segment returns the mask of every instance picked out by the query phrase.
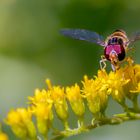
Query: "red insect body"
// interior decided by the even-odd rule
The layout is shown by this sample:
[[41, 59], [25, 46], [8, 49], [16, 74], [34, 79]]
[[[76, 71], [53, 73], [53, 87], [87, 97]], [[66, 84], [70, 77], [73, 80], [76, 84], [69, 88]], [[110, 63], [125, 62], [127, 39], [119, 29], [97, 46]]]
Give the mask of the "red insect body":
[[125, 57], [125, 50], [123, 46], [123, 45], [118, 44], [115, 44], [111, 45], [107, 45], [104, 50], [104, 54], [107, 60], [111, 61], [111, 59], [112, 55], [116, 55], [119, 61], [123, 60]]

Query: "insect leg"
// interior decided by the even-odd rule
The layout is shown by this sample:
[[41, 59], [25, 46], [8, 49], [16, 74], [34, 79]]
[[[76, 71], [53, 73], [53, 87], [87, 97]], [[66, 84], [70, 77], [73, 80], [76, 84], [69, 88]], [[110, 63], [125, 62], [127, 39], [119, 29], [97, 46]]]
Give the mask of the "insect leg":
[[126, 63], [127, 61], [130, 66], [134, 63], [134, 60], [130, 57], [126, 57], [125, 59]]
[[126, 52], [133, 51], [135, 51], [135, 48], [133, 47], [128, 47], [124, 50], [126, 50]]
[[104, 63], [108, 60], [105, 58], [106, 57], [102, 55], [101, 58], [100, 62], [98, 63], [100, 63], [100, 67], [101, 69], [105, 69], [106, 67], [106, 63]]
[[111, 61], [111, 67], [113, 71], [115, 71], [119, 69], [120, 67], [120, 61], [117, 60], [115, 63], [115, 61]]
[[111, 67], [113, 71], [116, 71], [116, 67], [112, 64], [111, 63]]

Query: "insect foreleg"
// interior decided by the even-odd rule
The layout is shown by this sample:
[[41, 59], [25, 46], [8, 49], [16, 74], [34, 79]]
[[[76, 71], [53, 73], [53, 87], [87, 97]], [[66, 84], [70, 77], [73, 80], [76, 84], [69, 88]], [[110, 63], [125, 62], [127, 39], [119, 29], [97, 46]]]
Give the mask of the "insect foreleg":
[[106, 68], [106, 63], [105, 63], [107, 60], [103, 54], [101, 57], [100, 63], [99, 61], [101, 70]]
[[112, 64], [111, 63], [111, 67], [113, 71], [116, 71], [116, 69], [114, 65]]

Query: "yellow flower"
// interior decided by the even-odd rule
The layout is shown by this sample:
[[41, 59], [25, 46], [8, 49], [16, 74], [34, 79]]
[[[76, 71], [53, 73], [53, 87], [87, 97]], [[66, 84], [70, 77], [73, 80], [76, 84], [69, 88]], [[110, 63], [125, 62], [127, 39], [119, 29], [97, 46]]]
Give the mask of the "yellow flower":
[[53, 116], [52, 107], [53, 101], [51, 97], [51, 93], [48, 89], [47, 91], [43, 89], [43, 90], [36, 89], [35, 91], [35, 95], [32, 97], [28, 97], [28, 98], [30, 102], [28, 102], [32, 105], [30, 107], [32, 112], [35, 116], [37, 121], [37, 127], [39, 132], [44, 135], [47, 135], [48, 131], [51, 126], [52, 120], [53, 120]]
[[127, 83], [124, 90], [125, 90], [125, 93], [128, 98], [133, 101], [133, 99], [134, 101], [136, 97], [137, 99], [137, 96], [138, 92], [132, 92], [134, 93], [130, 92], [133, 91], [137, 90], [138, 86], [138, 84], [140, 81], [140, 65], [136, 65], [138, 64], [131, 66], [127, 65], [129, 66], [127, 66], [123, 69], [124, 77], [125, 79], [129, 79], [128, 85]]
[[71, 105], [72, 109], [77, 116], [79, 116], [79, 117], [84, 115], [85, 111], [85, 107], [84, 102], [81, 95], [80, 90], [80, 88], [76, 83], [75, 86], [70, 87], [66, 87], [66, 94], [67, 98], [69, 101]]
[[105, 70], [99, 70], [97, 76], [95, 76], [95, 79], [88, 79], [87, 76], [85, 76], [83, 84], [83, 92], [86, 97], [88, 102], [88, 106], [90, 110], [93, 114], [96, 114], [100, 112], [100, 113], [104, 113], [105, 110], [107, 106], [108, 100], [108, 96], [111, 95], [112, 95], [113, 98], [124, 107], [126, 107], [125, 102], [125, 96], [124, 85], [126, 85], [130, 80], [126, 78], [125, 80], [124, 76], [123, 69], [121, 69], [115, 72], [113, 72], [111, 71], [108, 75]]
[[18, 136], [20, 138], [36, 138], [36, 130], [34, 125], [32, 121], [32, 114], [30, 110], [31, 109], [19, 108], [15, 110], [12, 110], [8, 113], [6, 121], [7, 124], [11, 126], [12, 130], [16, 136]]
[[9, 140], [8, 136], [4, 133], [2, 132], [0, 132], [0, 140]]
[[136, 80], [137, 84], [138, 83], [140, 82], [140, 65], [136, 65], [138, 64], [134, 65], [134, 73]]
[[124, 72], [123, 74], [122, 69], [119, 70], [115, 72], [110, 72], [108, 76], [108, 80], [106, 81], [108, 85], [108, 88], [107, 93], [112, 95], [113, 98], [119, 103], [123, 105], [125, 104], [125, 92], [123, 88], [125, 84], [126, 85], [129, 81], [129, 79], [125, 79], [124, 76]]
[[130, 90], [131, 93], [140, 93], [140, 82], [139, 82], [135, 90]]
[[53, 87], [53, 89], [51, 91], [54, 103], [54, 105], [56, 112], [58, 116], [61, 120], [67, 120], [68, 116], [68, 106], [66, 100], [66, 96], [64, 92], [64, 88], [60, 88], [58, 85], [57, 87]]
[[32, 97], [28, 97], [28, 98], [30, 102], [28, 102], [34, 105], [38, 104], [39, 103], [50, 103], [51, 104], [53, 102], [51, 98], [51, 94], [49, 90], [47, 91], [44, 89], [40, 91], [41, 90], [37, 89], [35, 91], [35, 95]]
[[50, 104], [45, 104], [41, 103], [39, 104], [35, 105], [37, 106], [32, 107], [32, 110], [35, 115], [36, 116], [41, 119], [44, 120], [52, 120], [53, 116], [52, 118], [53, 114], [52, 116], [52, 105]]
[[51, 126], [53, 118], [52, 108], [52, 104], [41, 103], [37, 103], [39, 104], [36, 104], [36, 106], [32, 106], [32, 110], [36, 118], [37, 122], [37, 127], [39, 132], [44, 135], [47, 135], [48, 131]]
[[66, 95], [64, 91], [64, 88], [62, 88], [59, 86], [52, 86], [51, 82], [49, 82], [51, 81], [47, 79], [46, 82], [48, 86], [50, 94], [51, 94], [51, 98], [52, 98], [55, 109], [58, 116], [61, 120], [66, 121], [68, 117], [68, 106], [66, 100]]
[[82, 83], [83, 83], [83, 89], [82, 91], [88, 102], [88, 106], [90, 111], [94, 114], [96, 114], [100, 113], [104, 114], [104, 112], [106, 108], [108, 100], [108, 95], [106, 93], [107, 88], [106, 81], [106, 76], [107, 76], [105, 71], [98, 71], [98, 77], [95, 77], [95, 81], [94, 79], [88, 79], [87, 75], [86, 77], [85, 75], [84, 80]]

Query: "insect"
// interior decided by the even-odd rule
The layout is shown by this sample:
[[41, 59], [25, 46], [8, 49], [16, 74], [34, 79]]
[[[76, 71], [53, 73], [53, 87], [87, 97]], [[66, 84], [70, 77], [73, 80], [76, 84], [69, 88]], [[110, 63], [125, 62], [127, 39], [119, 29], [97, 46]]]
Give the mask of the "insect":
[[114, 71], [118, 69], [119, 69], [120, 65], [121, 62], [126, 61], [128, 60], [126, 56], [127, 53], [130, 48], [128, 48], [129, 44], [130, 44], [136, 41], [136, 40], [140, 40], [140, 32], [135, 32], [129, 39], [127, 36], [125, 32], [126, 31], [120, 30], [121, 29], [116, 30], [104, 40], [102, 36], [98, 34], [98, 33], [83, 29], [62, 29], [60, 32], [64, 35], [72, 38], [75, 39], [87, 41], [93, 43], [95, 43], [103, 47], [104, 51], [104, 55], [101, 56], [100, 65], [101, 69], [104, 69], [106, 66], [106, 61], [110, 61], [111, 63], [112, 70]]

